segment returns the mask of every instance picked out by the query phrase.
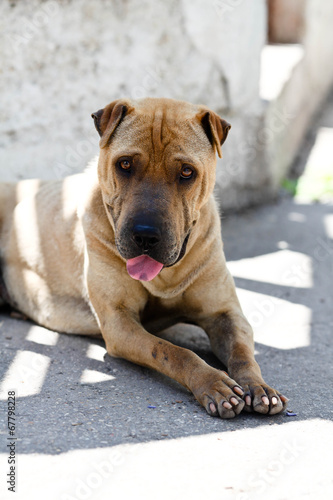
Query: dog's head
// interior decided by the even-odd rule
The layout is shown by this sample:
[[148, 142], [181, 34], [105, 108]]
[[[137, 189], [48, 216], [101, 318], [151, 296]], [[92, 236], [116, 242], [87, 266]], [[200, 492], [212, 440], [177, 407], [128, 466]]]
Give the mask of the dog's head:
[[123, 100], [115, 101], [93, 114], [96, 129], [101, 137], [98, 176], [104, 202], [110, 222], [114, 229], [117, 248], [121, 256], [126, 259], [128, 272], [133, 278], [150, 281], [165, 267], [172, 266], [184, 256], [191, 231], [199, 216], [201, 207], [207, 202], [215, 183], [216, 150], [221, 157], [221, 146], [227, 137], [230, 127], [227, 122], [205, 107], [169, 99], [148, 98], [137, 101]]

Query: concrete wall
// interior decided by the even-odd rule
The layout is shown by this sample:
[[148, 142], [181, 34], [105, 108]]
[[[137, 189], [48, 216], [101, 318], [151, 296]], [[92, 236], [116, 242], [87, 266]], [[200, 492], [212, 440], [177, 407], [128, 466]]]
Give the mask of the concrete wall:
[[267, 129], [274, 132], [272, 139], [267, 145], [268, 162], [273, 189], [276, 190], [287, 173], [301, 146], [303, 138], [318, 107], [322, 104], [333, 85], [333, 3], [326, 0], [307, 0], [305, 15], [305, 33], [303, 42], [304, 48], [303, 57], [295, 67], [289, 79], [277, 98], [269, 104], [266, 116], [266, 125]]
[[89, 114], [114, 99], [120, 97], [166, 96], [206, 104], [232, 123], [232, 130], [224, 148], [224, 159], [218, 166], [218, 192], [223, 208], [237, 208], [266, 199], [269, 195], [269, 174], [265, 160], [265, 151], [258, 141], [263, 125], [263, 110], [258, 91], [260, 52], [266, 37], [265, 0], [169, 0], [165, 2], [161, 0], [99, 0], [95, 2], [87, 0], [33, 0], [27, 1], [2, 0], [0, 7], [0, 30], [2, 34], [0, 62], [3, 73], [0, 82], [0, 125], [1, 129], [0, 152], [0, 176], [4, 181], [31, 177], [58, 178], [83, 169], [86, 163], [98, 150], [98, 138]]

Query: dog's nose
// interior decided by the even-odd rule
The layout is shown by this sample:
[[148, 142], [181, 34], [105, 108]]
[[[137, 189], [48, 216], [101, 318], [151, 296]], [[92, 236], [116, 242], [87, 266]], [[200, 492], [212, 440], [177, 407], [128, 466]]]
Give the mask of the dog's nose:
[[133, 239], [139, 248], [144, 251], [148, 251], [154, 247], [160, 242], [161, 236], [160, 230], [157, 227], [145, 225], [140, 225], [138, 224], [134, 226], [132, 236]]

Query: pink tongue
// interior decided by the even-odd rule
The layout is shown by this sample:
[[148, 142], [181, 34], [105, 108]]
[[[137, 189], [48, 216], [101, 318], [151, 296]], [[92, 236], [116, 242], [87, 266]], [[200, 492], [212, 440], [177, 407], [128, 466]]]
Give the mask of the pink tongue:
[[132, 259], [127, 260], [127, 270], [129, 274], [133, 279], [145, 281], [150, 281], [157, 276], [162, 269], [164, 265], [146, 255], [142, 255]]

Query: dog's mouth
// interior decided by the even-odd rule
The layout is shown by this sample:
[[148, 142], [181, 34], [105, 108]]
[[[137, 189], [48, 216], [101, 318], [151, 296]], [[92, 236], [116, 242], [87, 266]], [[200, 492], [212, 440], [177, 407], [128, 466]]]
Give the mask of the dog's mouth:
[[174, 263], [167, 266], [165, 267], [171, 267], [178, 263], [184, 256], [185, 255], [188, 241], [188, 239], [189, 241], [190, 231], [185, 238], [182, 246], [181, 250], [177, 259]]
[[171, 267], [180, 261], [184, 256], [186, 252], [186, 249], [190, 234], [189, 232], [184, 241], [181, 250], [177, 259], [173, 264], [166, 266], [147, 255], [143, 254], [134, 258], [127, 260], [127, 270], [130, 276], [134, 279], [142, 281], [151, 281], [162, 271], [163, 267]]

